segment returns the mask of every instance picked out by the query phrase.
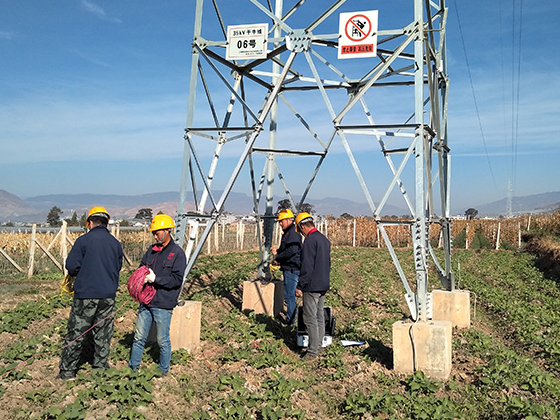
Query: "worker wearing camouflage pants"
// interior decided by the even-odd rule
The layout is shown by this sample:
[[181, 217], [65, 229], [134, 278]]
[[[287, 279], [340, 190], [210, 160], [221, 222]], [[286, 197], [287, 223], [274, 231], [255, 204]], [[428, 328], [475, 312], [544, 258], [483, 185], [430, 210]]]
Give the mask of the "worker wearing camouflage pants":
[[86, 332], [93, 325], [95, 325], [92, 330], [94, 349], [94, 354], [92, 364], [92, 369], [107, 369], [110, 350], [110, 343], [113, 333], [113, 321], [115, 305], [115, 298], [108, 298], [106, 299], [75, 299], [73, 303], [68, 322], [68, 328], [59, 368], [62, 376], [74, 376], [77, 370], [83, 347], [83, 343], [87, 336]]
[[108, 360], [110, 349], [110, 343], [113, 333], [113, 322], [116, 292], [119, 284], [119, 273], [122, 266], [123, 254], [122, 247], [119, 241], [111, 235], [107, 228], [110, 217], [104, 207], [96, 206], [91, 209], [87, 217], [88, 232], [77, 239], [69, 254], [65, 264], [70, 276], [76, 277], [73, 283], [74, 297], [67, 328], [67, 332], [59, 366], [61, 371], [56, 378], [64, 380], [72, 379], [76, 376], [81, 355], [84, 348], [86, 333], [93, 335], [94, 351], [92, 369], [105, 369], [109, 367]]

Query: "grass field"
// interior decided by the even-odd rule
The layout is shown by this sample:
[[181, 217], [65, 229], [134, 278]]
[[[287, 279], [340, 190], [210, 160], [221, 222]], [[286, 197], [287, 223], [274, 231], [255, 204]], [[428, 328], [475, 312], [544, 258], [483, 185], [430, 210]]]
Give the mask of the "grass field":
[[[410, 376], [397, 375], [392, 369], [392, 323], [409, 315], [402, 285], [386, 249], [337, 247], [333, 251], [332, 288], [326, 299], [337, 319], [336, 338], [320, 360], [311, 364], [300, 360], [294, 332], [269, 316], [241, 312], [241, 282], [254, 277], [258, 256], [256, 252], [230, 253], [200, 257], [192, 273], [186, 299], [202, 301], [202, 347], [199, 353], [174, 352], [169, 378], [153, 379], [157, 347], [146, 352], [140, 373], [134, 373], [126, 368], [137, 309], [126, 292], [127, 271], [122, 273], [111, 358], [112, 368], [101, 374], [92, 372], [87, 363], [82, 366], [77, 381], [63, 382], [55, 379], [70, 301], [60, 293], [58, 275], [22, 280], [1, 280], [3, 293], [0, 297], [0, 419], [16, 419], [308, 419], [559, 419], [560, 400], [560, 292], [556, 278], [544, 276], [535, 266], [535, 257], [527, 252], [458, 250], [452, 255], [460, 288], [472, 291], [472, 329], [453, 332], [453, 363], [451, 380], [443, 383], [427, 379], [420, 371]], [[414, 278], [411, 249], [397, 250], [409, 278]], [[341, 347], [339, 339], [364, 340], [365, 346]]]

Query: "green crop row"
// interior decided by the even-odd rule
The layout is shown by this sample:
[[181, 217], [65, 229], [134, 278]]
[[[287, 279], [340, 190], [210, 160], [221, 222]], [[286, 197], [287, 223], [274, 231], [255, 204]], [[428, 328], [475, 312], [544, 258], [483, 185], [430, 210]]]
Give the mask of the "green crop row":
[[546, 278], [533, 266], [534, 256], [525, 253], [490, 252], [475, 254], [464, 251], [457, 254], [463, 270], [460, 274], [462, 286], [475, 293], [480, 303], [490, 315], [494, 322], [507, 332], [506, 338], [515, 343], [516, 348], [531, 356], [539, 357], [553, 371], [560, 372], [560, 344], [558, 340], [560, 333], [560, 312], [557, 305], [560, 300], [560, 291], [556, 282]]
[[[559, 289], [557, 283], [544, 277], [534, 266], [532, 257], [526, 253], [457, 251], [454, 255], [457, 282], [476, 296], [476, 315], [471, 329], [454, 333], [452, 378], [444, 382], [431, 380], [419, 372], [409, 376], [397, 375], [392, 371], [392, 324], [407, 315], [404, 291], [388, 252], [382, 249], [362, 248], [333, 248], [332, 290], [327, 294], [327, 302], [337, 319], [336, 338], [314, 365], [300, 361], [294, 331], [267, 315], [241, 312], [240, 283], [254, 273], [256, 253], [235, 253], [199, 258], [190, 296], [203, 300], [202, 331], [204, 351], [195, 355], [180, 350], [172, 353], [172, 377], [153, 382], [158, 349], [146, 349], [142, 371], [136, 374], [124, 366], [129, 354], [133, 332], [116, 332], [110, 360], [116, 367], [104, 372], [80, 371], [78, 380], [61, 386], [43, 378], [35, 364], [51, 357], [56, 361], [64, 319], [28, 339], [21, 339], [5, 346], [0, 354], [0, 404], [5, 405], [5, 398], [19, 398], [25, 403], [10, 409], [9, 418], [28, 419], [112, 418], [117, 419], [185, 418], [206, 419], [459, 419], [476, 420], [537, 419], [554, 420], [560, 418], [560, 374], [556, 339], [560, 322]], [[27, 315], [25, 323], [6, 322], [16, 335], [35, 317]], [[337, 341], [341, 338], [366, 341], [364, 346], [344, 347]], [[411, 250], [397, 250], [398, 256], [406, 264], [414, 263]], [[126, 291], [120, 291], [117, 305], [132, 309], [136, 306], [126, 300]], [[16, 385], [39, 381], [41, 385], [16, 394]], [[25, 360], [29, 363], [16, 369], [17, 363]], [[414, 269], [407, 266], [404, 271], [409, 275]], [[170, 396], [172, 403], [167, 403], [163, 396]], [[26, 310], [33, 313], [31, 303]], [[35, 304], [35, 313], [42, 301]], [[5, 310], [0, 316], [13, 313]]]

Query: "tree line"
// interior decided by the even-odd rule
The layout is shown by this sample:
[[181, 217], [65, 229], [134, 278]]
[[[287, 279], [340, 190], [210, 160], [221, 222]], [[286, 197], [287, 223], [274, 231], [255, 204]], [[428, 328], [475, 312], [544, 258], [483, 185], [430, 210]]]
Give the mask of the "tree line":
[[[76, 211], [72, 211], [72, 216], [69, 218], [61, 219], [61, 215], [65, 212], [55, 205], [49, 211], [46, 218], [46, 222], [52, 227], [57, 227], [62, 225], [62, 220], [66, 221], [67, 225], [70, 226], [86, 227], [87, 219], [87, 212], [84, 212], [79, 218]], [[140, 208], [133, 219], [147, 220], [151, 220], [153, 216], [151, 208]], [[129, 221], [123, 220], [119, 222], [121, 226], [127, 226]], [[161, 210], [158, 214], [162, 214]]]
[[[46, 222], [52, 227], [60, 226], [62, 222], [61, 216], [63, 212], [57, 205], [52, 207], [47, 215]], [[85, 212], [78, 218], [77, 212], [73, 211], [71, 217], [64, 219], [67, 223], [68, 226], [75, 226], [86, 227], [87, 213]], [[146, 221], [151, 220], [153, 216], [153, 212], [151, 208], [140, 208], [133, 219], [145, 220]], [[278, 212], [283, 209], [292, 209], [291, 203], [289, 199], [285, 199], [278, 201], [277, 213]], [[468, 220], [475, 219], [479, 212], [474, 208], [470, 208], [465, 211], [465, 215]], [[312, 204], [307, 203], [303, 203], [299, 211], [315, 214], [314, 207]], [[353, 218], [353, 216], [347, 213], [344, 213], [339, 217], [344, 218]], [[125, 226], [129, 223], [125, 219], [119, 223], [123, 226]], [[158, 214], [162, 214], [161, 210]]]

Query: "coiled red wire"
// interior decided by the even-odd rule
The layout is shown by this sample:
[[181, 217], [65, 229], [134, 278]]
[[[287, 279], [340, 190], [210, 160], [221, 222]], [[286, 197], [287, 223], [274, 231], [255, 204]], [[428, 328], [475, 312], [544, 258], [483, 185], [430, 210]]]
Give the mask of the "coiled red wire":
[[132, 273], [128, 279], [127, 284], [128, 291], [131, 297], [136, 301], [142, 304], [149, 304], [153, 298], [156, 292], [155, 287], [150, 283], [145, 283], [145, 278], [149, 273], [149, 268], [146, 266], [141, 266], [136, 270]]

